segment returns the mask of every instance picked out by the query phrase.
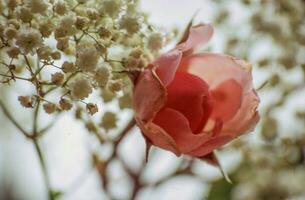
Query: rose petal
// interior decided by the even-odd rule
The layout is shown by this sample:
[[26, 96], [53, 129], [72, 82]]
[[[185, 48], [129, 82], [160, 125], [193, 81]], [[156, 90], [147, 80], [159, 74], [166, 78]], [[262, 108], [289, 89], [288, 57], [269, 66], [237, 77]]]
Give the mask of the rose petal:
[[161, 81], [162, 81], [163, 85], [166, 86], [174, 79], [175, 73], [178, 67], [182, 57], [182, 52], [180, 51], [174, 51], [176, 50], [163, 54], [152, 63], [156, 68], [156, 73]]
[[160, 111], [156, 116], [153, 122], [154, 123], [159, 126], [173, 138], [177, 144], [177, 145], [179, 149], [182, 153], [188, 152], [198, 147], [202, 144], [207, 141], [210, 136], [209, 135], [204, 133], [200, 134], [193, 134], [190, 128], [188, 121], [183, 114], [173, 109], [169, 108], [165, 108]]
[[245, 62], [234, 58], [230, 56], [218, 54], [208, 53], [203, 53], [201, 54], [194, 54], [190, 56], [184, 57], [183, 58], [178, 69], [180, 71], [186, 71], [190, 73], [198, 76], [205, 80], [211, 88], [213, 88], [225, 81], [229, 79], [233, 79], [237, 81], [243, 88], [243, 92], [248, 92], [253, 88], [252, 81], [251, 71], [249, 65]]
[[209, 154], [210, 153], [214, 150], [224, 145], [229, 142], [233, 139], [232, 137], [227, 135], [222, 135], [224, 136], [218, 136], [211, 139], [207, 142], [201, 145], [201, 146], [194, 150], [187, 153], [189, 155], [196, 157], [202, 157]]
[[136, 118], [137, 123], [145, 137], [154, 145], [164, 149], [167, 150], [168, 150], [174, 153], [178, 156], [180, 156], [180, 152], [178, 148], [176, 143], [173, 138], [169, 135], [161, 128], [157, 125], [153, 123], [150, 122], [146, 124], [142, 123], [142, 121]]
[[221, 120], [224, 122], [229, 120], [232, 119], [239, 109], [241, 105], [242, 99], [242, 88], [234, 79], [230, 79], [228, 80], [223, 82], [211, 90], [211, 94], [213, 103], [213, 108], [212, 115], [211, 117], [217, 120]]
[[199, 25], [191, 27], [190, 26], [189, 34], [186, 40], [178, 45], [177, 45], [176, 49], [178, 49], [182, 51], [187, 51], [191, 50], [196, 47], [204, 44], [208, 42], [211, 38], [213, 34], [213, 28], [211, 25], [207, 24], [205, 25]]
[[156, 66], [156, 72], [158, 76], [162, 82], [164, 86], [167, 86], [173, 79], [180, 62], [183, 55], [183, 52], [191, 50], [197, 46], [202, 45], [208, 42], [212, 36], [213, 34], [213, 30], [212, 26], [207, 24], [208, 25], [202, 25], [194, 26], [190, 28], [188, 36], [186, 40], [178, 45], [171, 51], [167, 53], [163, 54], [152, 63], [152, 65]]
[[136, 117], [145, 122], [147, 122], [151, 121], [156, 112], [158, 112], [164, 105], [166, 101], [166, 92], [164, 86], [163, 86], [158, 78], [151, 69], [146, 69], [145, 71], [140, 74], [135, 85], [134, 94], [134, 105], [136, 116]]
[[222, 133], [223, 131], [225, 134], [238, 135], [251, 131], [257, 123], [259, 119], [259, 114], [258, 116], [257, 108], [259, 103], [259, 99], [255, 91], [253, 89], [252, 91], [245, 95], [240, 109], [233, 119], [225, 123]]
[[174, 79], [167, 88], [167, 94], [168, 92], [166, 107], [168, 107], [177, 110], [183, 114], [189, 121], [192, 132], [196, 133], [200, 132], [205, 124], [210, 113], [209, 110], [209, 106], [208, 102], [209, 96], [208, 86], [203, 80], [198, 77], [191, 74], [181, 72], [177, 72]]

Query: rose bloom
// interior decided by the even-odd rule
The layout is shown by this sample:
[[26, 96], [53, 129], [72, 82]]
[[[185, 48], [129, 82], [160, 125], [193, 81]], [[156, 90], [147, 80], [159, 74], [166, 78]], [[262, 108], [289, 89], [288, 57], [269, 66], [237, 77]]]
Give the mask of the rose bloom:
[[257, 110], [259, 99], [253, 88], [251, 70], [251, 65], [245, 61], [226, 55], [211, 53], [193, 53], [193, 49], [197, 46], [207, 43], [210, 39], [213, 33], [213, 28], [209, 25], [198, 25], [190, 28], [188, 33], [182, 42], [172, 50], [160, 56], [145, 69], [138, 77], [135, 82], [134, 95], [135, 119], [143, 134], [149, 146], [154, 145], [167, 150], [171, 151], [177, 155], [186, 154], [195, 157], [202, 158], [216, 149], [229, 142], [233, 139], [252, 130], [258, 121], [259, 117]]

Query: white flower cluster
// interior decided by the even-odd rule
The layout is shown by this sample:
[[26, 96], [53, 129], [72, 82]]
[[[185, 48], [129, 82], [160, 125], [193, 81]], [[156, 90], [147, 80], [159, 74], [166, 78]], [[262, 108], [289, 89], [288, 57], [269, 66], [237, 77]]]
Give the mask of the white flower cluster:
[[[90, 115], [98, 113], [98, 103], [88, 102], [92, 93], [100, 93], [101, 100], [106, 103], [119, 98], [119, 109], [132, 108], [132, 82], [128, 73], [133, 73], [140, 70], [148, 64], [162, 46], [162, 39], [158, 33], [152, 31], [151, 26], [147, 22], [144, 14], [137, 9], [138, 1], [110, 0], [27, 0], [23, 1], [17, 0], [0, 0], [0, 72], [8, 72], [0, 76], [1, 83], [6, 84], [16, 81], [23, 81], [33, 85], [35, 89], [27, 94], [20, 94], [18, 99], [23, 107], [30, 108], [41, 106], [47, 114], [51, 114], [70, 110], [74, 108], [81, 112], [78, 108], [84, 106]], [[106, 130], [115, 128], [116, 116], [106, 112], [100, 125]], [[54, 101], [54, 94], [60, 94]]]

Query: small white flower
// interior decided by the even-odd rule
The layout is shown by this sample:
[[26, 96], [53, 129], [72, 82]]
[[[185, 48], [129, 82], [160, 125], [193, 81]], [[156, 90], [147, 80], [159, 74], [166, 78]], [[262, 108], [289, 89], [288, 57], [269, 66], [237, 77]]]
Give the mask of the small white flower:
[[42, 38], [41, 34], [38, 30], [28, 27], [23, 27], [18, 31], [16, 43], [21, 49], [26, 54], [34, 50], [42, 45]]
[[140, 25], [137, 18], [136, 17], [126, 16], [126, 15], [122, 17], [119, 23], [121, 28], [126, 30], [129, 34], [133, 34], [138, 32], [140, 28]]
[[27, 5], [31, 10], [34, 13], [38, 13], [43, 14], [48, 8], [49, 4], [44, 0], [27, 0]]
[[121, 7], [121, 3], [120, 0], [106, 0], [102, 2], [102, 12], [103, 12], [111, 17], [114, 17], [118, 15], [120, 11]]
[[116, 127], [117, 125], [117, 119], [118, 121], [116, 114], [112, 112], [105, 112], [102, 118], [100, 125], [102, 127], [106, 130], [112, 129]]
[[92, 87], [89, 80], [88, 79], [84, 77], [81, 77], [77, 79], [70, 85], [71, 93], [72, 97], [76, 98], [74, 99], [78, 99], [82, 100], [87, 97], [92, 93]]
[[148, 39], [148, 43], [147, 44], [149, 49], [153, 51], [157, 51], [161, 49], [163, 44], [163, 40], [162, 36], [158, 33], [154, 33], [150, 35]]
[[107, 83], [111, 77], [111, 69], [109, 65], [106, 64], [108, 63], [104, 63], [104, 65], [102, 67], [98, 68], [95, 74], [94, 78], [97, 83], [100, 87], [102, 87], [106, 86]]
[[22, 7], [18, 7], [16, 10], [16, 14], [18, 18], [24, 22], [30, 22], [33, 18], [33, 14], [29, 8], [24, 6], [20, 6]]
[[77, 58], [76, 63], [79, 68], [84, 71], [89, 72], [93, 72], [96, 68], [99, 58], [99, 54], [94, 46], [88, 45], [82, 45], [78, 47], [77, 52]]
[[54, 4], [54, 10], [57, 14], [61, 15], [65, 15], [63, 14], [67, 13], [68, 9], [67, 4], [65, 1], [60, 0], [58, 1]]

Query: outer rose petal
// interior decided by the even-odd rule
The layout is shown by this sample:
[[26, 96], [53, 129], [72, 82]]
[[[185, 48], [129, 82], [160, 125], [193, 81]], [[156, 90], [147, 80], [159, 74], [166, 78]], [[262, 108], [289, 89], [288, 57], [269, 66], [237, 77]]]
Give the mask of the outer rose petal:
[[174, 79], [175, 73], [178, 67], [182, 57], [182, 53], [183, 52], [174, 50], [174, 51], [169, 52], [162, 55], [156, 60], [151, 64], [157, 67], [156, 72], [158, 76], [162, 82], [164, 86], [166, 86]]
[[139, 126], [142, 132], [150, 141], [154, 145], [159, 147], [170, 151], [174, 153], [178, 156], [180, 155], [180, 152], [178, 148], [176, 143], [171, 136], [167, 134], [164, 130], [157, 125], [151, 122], [144, 124], [141, 121], [141, 120], [136, 119], [137, 123]]
[[173, 109], [169, 108], [166, 108], [158, 112], [153, 122], [154, 123], [161, 127], [175, 140], [179, 149], [182, 153], [185, 153], [197, 148], [207, 141], [210, 137], [207, 133], [195, 134], [193, 134], [191, 130], [187, 119], [179, 112]]
[[244, 99], [240, 109], [233, 119], [224, 124], [223, 131], [223, 133], [237, 136], [247, 132], [252, 131], [252, 130], [257, 123], [259, 119], [259, 114], [258, 116], [257, 108], [259, 103], [259, 99], [255, 91], [251, 90], [249, 93], [244, 96]]
[[154, 116], [164, 105], [166, 101], [166, 92], [164, 87], [161, 83], [157, 76], [153, 73], [155, 72], [149, 68], [148, 68], [140, 74], [135, 85], [134, 94], [134, 106], [136, 114], [136, 118], [144, 122], [148, 122], [151, 121]]
[[213, 28], [211, 25], [207, 24], [203, 25], [199, 25], [191, 27], [190, 28], [188, 36], [185, 41], [184, 41], [178, 45], [177, 45], [176, 49], [178, 49], [184, 52], [187, 51], [191, 50], [198, 46], [206, 44], [211, 38], [213, 34]]
[[252, 83], [252, 79], [250, 66], [245, 62], [241, 60], [238, 60], [230, 56], [218, 54], [208, 53], [203, 53], [201, 54], [194, 54], [183, 58], [181, 62], [178, 70], [182, 71], [186, 71], [190, 73], [198, 76], [205, 80], [209, 85], [212, 89], [223, 82], [229, 79], [233, 79], [237, 81], [243, 88], [244, 93], [247, 92], [253, 88]]
[[242, 86], [240, 86], [238, 82], [233, 79], [229, 79], [229, 80], [223, 82], [213, 89], [211, 92], [213, 103], [213, 107], [212, 116], [210, 116], [216, 120], [220, 120], [223, 122], [227, 121], [231, 119], [232, 119], [239, 109], [241, 105], [242, 101]]
[[187, 153], [189, 155], [196, 157], [202, 157], [210, 153], [214, 150], [226, 144], [232, 140], [233, 139], [231, 136], [225, 135], [221, 135], [223, 136], [217, 136], [213, 138], [212, 138], [207, 142], [202, 145], [196, 149], [192, 151]]
[[171, 51], [167, 53], [163, 54], [152, 63], [157, 68], [156, 72], [158, 76], [162, 82], [164, 86], [167, 86], [173, 79], [175, 75], [175, 73], [179, 65], [182, 58], [184, 52], [191, 50], [197, 46], [202, 45], [208, 42], [212, 36], [213, 34], [213, 29], [211, 25], [199, 25], [190, 28], [189, 33], [185, 41], [181, 43], [175, 48]]

